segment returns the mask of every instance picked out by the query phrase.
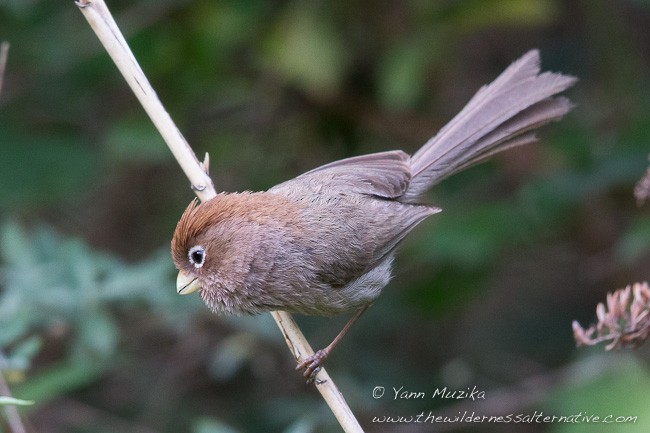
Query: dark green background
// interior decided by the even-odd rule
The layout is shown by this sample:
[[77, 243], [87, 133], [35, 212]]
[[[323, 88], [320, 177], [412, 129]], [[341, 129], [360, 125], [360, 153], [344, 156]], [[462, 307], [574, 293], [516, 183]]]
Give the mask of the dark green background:
[[[576, 432], [646, 432], [650, 427], [650, 354], [647, 349], [606, 354], [602, 347], [575, 349], [570, 322], [595, 322], [595, 307], [609, 291], [647, 278], [650, 261], [650, 207], [638, 207], [631, 191], [647, 167], [650, 148], [650, 3], [644, 0], [290, 1], [233, 1], [146, 0], [108, 2], [112, 11], [161, 99], [198, 155], [210, 152], [211, 173], [218, 190], [262, 190], [323, 163], [352, 155], [398, 148], [413, 152], [461, 109], [475, 91], [530, 48], [540, 48], [544, 68], [578, 76], [581, 81], [567, 93], [577, 106], [562, 122], [543, 128], [539, 144], [513, 151], [443, 182], [427, 198], [445, 211], [427, 220], [406, 240], [398, 256], [394, 280], [332, 356], [327, 367], [367, 431]], [[16, 397], [36, 400], [36, 405], [22, 411], [32, 432], [334, 432], [340, 430], [317, 393], [293, 371], [294, 363], [269, 315], [235, 318], [211, 316], [198, 297], [177, 297], [168, 246], [177, 220], [192, 196], [189, 183], [72, 1], [0, 1], [0, 39], [12, 43], [0, 103], [0, 366]], [[422, 411], [453, 415], [464, 411], [498, 415], [535, 413], [639, 416], [636, 425], [574, 424], [383, 425], [371, 422], [376, 415], [417, 415]], [[392, 386], [431, 393], [438, 388], [463, 389], [475, 386], [486, 392], [486, 401], [391, 400]], [[338, 331], [347, 317], [330, 319], [298, 318], [313, 346], [324, 346]], [[371, 397], [375, 386], [387, 387], [382, 400]]]

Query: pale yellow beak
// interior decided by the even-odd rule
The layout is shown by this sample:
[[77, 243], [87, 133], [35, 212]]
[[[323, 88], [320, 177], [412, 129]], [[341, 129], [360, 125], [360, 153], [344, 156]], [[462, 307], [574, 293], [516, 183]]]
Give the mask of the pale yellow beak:
[[190, 275], [181, 271], [178, 274], [176, 283], [177, 289], [177, 293], [183, 295], [190, 294], [196, 291], [201, 288], [197, 278]]

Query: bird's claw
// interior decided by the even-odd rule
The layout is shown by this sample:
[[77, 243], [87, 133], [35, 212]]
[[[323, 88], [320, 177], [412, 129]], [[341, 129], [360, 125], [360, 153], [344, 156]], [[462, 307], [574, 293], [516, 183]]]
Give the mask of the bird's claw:
[[313, 383], [320, 384], [324, 382], [316, 380], [316, 376], [322, 368], [322, 365], [328, 356], [329, 354], [327, 350], [321, 349], [314, 354], [308, 357], [302, 361], [296, 366], [296, 370], [304, 370], [303, 375], [307, 380], [307, 384], [311, 384]]

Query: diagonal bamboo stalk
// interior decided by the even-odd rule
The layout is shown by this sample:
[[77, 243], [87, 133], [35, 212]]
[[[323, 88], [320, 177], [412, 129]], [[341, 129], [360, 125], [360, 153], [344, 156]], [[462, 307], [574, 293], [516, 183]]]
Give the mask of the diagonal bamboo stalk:
[[[191, 148], [182, 135], [161, 103], [137, 62], [103, 0], [77, 0], [76, 3], [123, 76], [157, 128], [191, 183], [193, 190], [202, 202], [215, 196], [216, 192], [211, 179], [207, 173], [207, 154], [205, 163], [200, 163]], [[323, 368], [321, 369], [316, 379], [317, 388], [332, 411], [345, 432], [364, 432], [334, 382]], [[290, 350], [298, 362], [315, 353], [289, 313], [276, 311], [271, 313], [282, 333]]]

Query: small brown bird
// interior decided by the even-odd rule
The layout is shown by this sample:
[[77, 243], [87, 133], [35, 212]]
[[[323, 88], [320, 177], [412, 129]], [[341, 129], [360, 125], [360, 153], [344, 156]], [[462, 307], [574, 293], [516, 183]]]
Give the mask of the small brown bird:
[[326, 316], [357, 310], [352, 318], [331, 344], [297, 366], [312, 381], [320, 366], [351, 325], [378, 296], [391, 277], [391, 267], [396, 247], [417, 224], [441, 209], [417, 202], [421, 195], [444, 178], [506, 149], [536, 141], [534, 129], [551, 121], [558, 120], [573, 107], [567, 98], [553, 96], [575, 84], [576, 78], [548, 72], [540, 73], [539, 53], [534, 49], [508, 67], [495, 81], [479, 90], [462, 111], [412, 156], [398, 150], [353, 157], [321, 166], [263, 192], [222, 193], [202, 204], [192, 201], [178, 222], [172, 241], [173, 260], [178, 270], [177, 292], [184, 295], [199, 290], [204, 301], [212, 311], [238, 314], [280, 310], [308, 315]]

